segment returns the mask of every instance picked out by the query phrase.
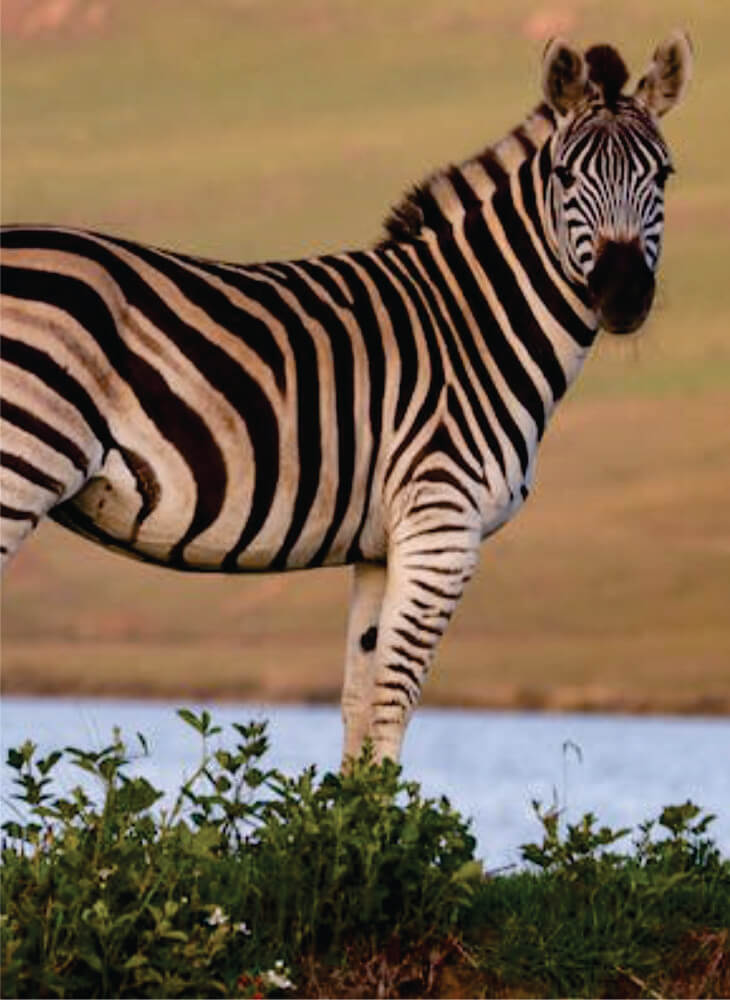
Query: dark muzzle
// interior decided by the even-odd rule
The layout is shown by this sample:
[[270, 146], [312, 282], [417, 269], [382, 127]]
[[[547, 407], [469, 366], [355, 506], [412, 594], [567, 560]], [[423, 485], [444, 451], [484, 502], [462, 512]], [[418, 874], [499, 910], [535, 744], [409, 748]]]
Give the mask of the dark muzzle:
[[632, 332], [640, 326], [649, 312], [653, 299], [655, 287], [654, 275], [646, 263], [638, 242], [616, 242], [610, 241], [605, 243], [600, 252], [595, 266], [588, 279], [588, 285], [601, 326], [610, 332], [619, 334]]

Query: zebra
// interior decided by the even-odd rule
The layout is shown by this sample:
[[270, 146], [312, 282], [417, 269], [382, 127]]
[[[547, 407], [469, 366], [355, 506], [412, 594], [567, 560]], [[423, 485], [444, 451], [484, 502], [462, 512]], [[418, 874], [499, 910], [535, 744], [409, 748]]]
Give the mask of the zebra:
[[287, 261], [247, 264], [219, 262], [143, 245], [121, 237], [64, 227], [11, 225], [3, 230], [2, 555], [6, 562], [44, 515], [120, 553], [179, 570], [225, 572], [276, 571], [350, 563], [353, 567], [342, 700], [345, 764], [370, 740], [375, 760], [399, 758], [404, 734], [441, 638], [477, 563], [480, 544], [514, 516], [531, 492], [537, 450], [551, 414], [579, 372], [600, 328], [620, 335], [639, 329], [652, 305], [664, 220], [664, 186], [674, 167], [657, 121], [681, 99], [692, 73], [692, 52], [687, 34], [677, 30], [656, 49], [647, 71], [630, 94], [625, 63], [614, 47], [599, 44], [584, 51], [557, 37], [543, 54], [541, 103], [505, 138], [463, 162], [437, 171], [406, 194], [387, 219], [381, 240], [368, 248]]

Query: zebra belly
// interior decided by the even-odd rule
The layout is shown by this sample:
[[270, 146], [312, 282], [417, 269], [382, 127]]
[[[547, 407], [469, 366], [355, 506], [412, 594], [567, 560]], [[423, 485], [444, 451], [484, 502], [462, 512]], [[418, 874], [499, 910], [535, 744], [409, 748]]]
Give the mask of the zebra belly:
[[[313, 564], [340, 565], [355, 559], [349, 551], [362, 514], [358, 505], [323, 552], [322, 546], [331, 522], [331, 505], [323, 489], [284, 559], [276, 559], [292, 527], [292, 514], [297, 492], [291, 490], [284, 475], [258, 530], [241, 546], [251, 520], [256, 485], [254, 472], [229, 484], [221, 510], [211, 510], [215, 491], [207, 495], [199, 482], [194, 482], [188, 466], [173, 453], [156, 455], [154, 462], [128, 446], [111, 449], [98, 473], [73, 497], [53, 510], [50, 517], [74, 532], [133, 558], [182, 570], [217, 572], [253, 572], [304, 568]], [[384, 536], [367, 523], [368, 558], [380, 558], [385, 550]]]

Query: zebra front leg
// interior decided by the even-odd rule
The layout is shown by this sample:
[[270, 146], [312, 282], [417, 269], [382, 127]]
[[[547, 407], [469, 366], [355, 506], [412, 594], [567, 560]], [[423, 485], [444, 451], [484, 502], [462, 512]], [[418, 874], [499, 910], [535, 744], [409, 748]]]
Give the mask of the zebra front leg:
[[342, 707], [345, 735], [343, 766], [347, 766], [348, 760], [359, 755], [364, 741], [370, 730], [371, 700], [370, 696], [374, 672], [375, 655], [386, 576], [385, 565], [373, 563], [359, 563], [354, 565], [348, 626], [345, 672], [342, 701]]
[[387, 583], [381, 616], [376, 652], [376, 665], [373, 679], [371, 732], [377, 761], [387, 757], [398, 761], [406, 726], [418, 701], [438, 643], [475, 568], [479, 554], [480, 531], [477, 525], [443, 525], [439, 528], [406, 519], [400, 523], [389, 549]]

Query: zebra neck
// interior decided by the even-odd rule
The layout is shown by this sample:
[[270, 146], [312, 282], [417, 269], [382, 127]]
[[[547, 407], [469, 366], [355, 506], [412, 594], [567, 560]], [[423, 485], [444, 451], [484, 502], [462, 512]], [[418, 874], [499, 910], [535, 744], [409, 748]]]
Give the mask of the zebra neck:
[[[459, 173], [464, 176], [477, 199], [483, 203], [492, 199], [497, 192], [509, 190], [513, 179], [518, 177], [525, 165], [533, 162], [542, 151], [550, 153], [550, 139], [555, 134], [556, 122], [554, 114], [548, 105], [544, 103], [536, 108], [519, 124], [500, 140], [459, 165], [435, 174], [428, 183], [432, 193], [437, 196], [445, 179], [454, 178]], [[450, 207], [445, 204], [440, 205], [445, 217], [453, 222], [453, 213], [458, 217], [460, 213], [459, 206], [455, 203]]]
[[[422, 183], [411, 188], [399, 204], [395, 206], [385, 221], [386, 238], [379, 245], [408, 242], [423, 236], [427, 230], [439, 233], [460, 222], [467, 208], [471, 205], [488, 201], [498, 189], [509, 187], [510, 179], [518, 174], [524, 164], [534, 159], [539, 150], [547, 145], [555, 130], [555, 117], [549, 106], [543, 103], [498, 142], [457, 166], [450, 166], [435, 172]], [[468, 205], [463, 201], [464, 181], [469, 186]]]
[[552, 166], [555, 119], [549, 108], [543, 104], [500, 142], [461, 164], [437, 173], [412, 194], [411, 210], [419, 210], [418, 234], [397, 242], [427, 241], [451, 269], [458, 255], [470, 272], [479, 296], [488, 306], [486, 312], [473, 296], [469, 309], [481, 312], [479, 325], [488, 351], [497, 335], [515, 344], [519, 340], [530, 358], [539, 358], [552, 371], [550, 377], [536, 379], [545, 418], [578, 374], [598, 330], [597, 317], [589, 305], [586, 288], [576, 284], [563, 269], [551, 238], [546, 207], [546, 189]]

